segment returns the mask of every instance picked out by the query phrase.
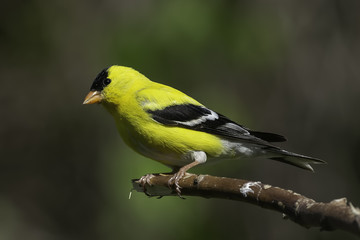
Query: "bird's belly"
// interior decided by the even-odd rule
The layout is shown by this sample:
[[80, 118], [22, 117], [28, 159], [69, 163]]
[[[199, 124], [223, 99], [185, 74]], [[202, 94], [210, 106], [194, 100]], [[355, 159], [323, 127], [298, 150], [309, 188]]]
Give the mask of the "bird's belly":
[[134, 151], [136, 151], [144, 156], [159, 162], [170, 167], [181, 167], [186, 165], [193, 161], [193, 160], [187, 157], [185, 157], [189, 154], [175, 152], [163, 151], [163, 149], [155, 149], [152, 147], [145, 146], [143, 145], [139, 146], [139, 143], [136, 150]]
[[155, 126], [142, 126], [144, 129], [138, 129], [128, 125], [126, 128], [119, 128], [120, 134], [126, 143], [135, 151], [147, 157], [160, 162], [171, 167], [181, 167], [195, 160], [190, 157], [189, 152], [194, 151], [204, 151], [208, 157], [215, 157], [220, 155], [222, 151], [221, 140], [217, 137], [210, 134], [177, 127], [170, 127], [158, 126], [158, 124]]
[[220, 140], [222, 147], [222, 151], [215, 154], [207, 149], [206, 147], [202, 148], [188, 150], [184, 150], [176, 149], [171, 146], [166, 146], [166, 144], [162, 143], [159, 145], [147, 142], [137, 139], [133, 139], [129, 145], [133, 149], [144, 156], [152, 159], [171, 167], [181, 167], [194, 161], [193, 159], [189, 158], [188, 151], [204, 151], [208, 157], [207, 162], [215, 162], [223, 160], [234, 159], [239, 159], [254, 158], [260, 155], [264, 154], [264, 151], [253, 145], [244, 143], [237, 142], [233, 142], [228, 140]]
[[188, 153], [192, 151], [202, 151], [206, 153], [209, 162], [225, 159], [244, 158], [254, 157], [258, 156], [262, 151], [254, 145], [241, 142], [236, 142], [218, 137], [207, 133], [176, 127], [165, 127], [158, 124], [142, 126], [139, 126], [143, 128], [137, 128], [128, 124], [118, 124], [118, 129], [120, 134], [126, 143], [135, 151], [144, 156], [152, 159], [171, 167], [181, 167], [195, 160], [190, 158]]

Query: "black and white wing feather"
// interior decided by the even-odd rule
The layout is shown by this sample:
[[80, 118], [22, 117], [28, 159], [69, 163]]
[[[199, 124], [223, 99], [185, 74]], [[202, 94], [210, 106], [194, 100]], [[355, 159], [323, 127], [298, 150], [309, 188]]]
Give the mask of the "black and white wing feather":
[[313, 170], [309, 163], [316, 163], [314, 164], [326, 163], [322, 160], [302, 155], [286, 151], [270, 144], [270, 142], [279, 142], [286, 141], [285, 137], [277, 134], [263, 132], [253, 131], [242, 126], [232, 121], [226, 117], [203, 106], [191, 104], [186, 104], [184, 105], [173, 105], [160, 110], [147, 110], [147, 111], [155, 121], [168, 126], [175, 126], [213, 134], [225, 138], [249, 143], [258, 145], [272, 155], [271, 159], [286, 163], [308, 170], [313, 171]]
[[263, 145], [270, 145], [266, 142], [276, 142], [287, 141], [283, 136], [277, 134], [253, 131], [250, 130], [232, 121], [226, 117], [203, 106], [191, 104], [184, 104], [182, 105], [173, 105], [160, 110], [147, 110], [147, 111], [155, 121], [168, 126], [176, 126], [217, 135], [221, 137], [256, 142]]

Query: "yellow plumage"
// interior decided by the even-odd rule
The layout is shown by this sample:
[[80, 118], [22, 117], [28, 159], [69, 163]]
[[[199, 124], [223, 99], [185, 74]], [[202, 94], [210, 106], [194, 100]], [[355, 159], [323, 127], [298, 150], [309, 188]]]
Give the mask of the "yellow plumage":
[[169, 182], [177, 186], [177, 191], [180, 192], [178, 182], [188, 169], [198, 164], [203, 163], [210, 159], [238, 158], [251, 157], [262, 157], [269, 158], [294, 165], [309, 170], [313, 170], [309, 163], [325, 163], [321, 160], [286, 151], [272, 145], [268, 142], [286, 141], [284, 137], [276, 134], [252, 131], [207, 108], [192, 98], [181, 92], [168, 86], [153, 82], [140, 73], [128, 67], [116, 66], [111, 66], [100, 73], [94, 81], [90, 91], [83, 104], [100, 103], [114, 116], [119, 133], [126, 143], [138, 153], [167, 165], [175, 170], [179, 170]]
[[170, 105], [189, 103], [196, 105], [202, 106], [199, 102], [179, 91], [168, 86], [150, 81], [145, 76], [134, 70], [126, 67], [118, 66], [113, 66], [108, 69], [109, 77], [115, 85], [110, 85], [102, 91], [104, 98], [103, 105], [114, 117], [119, 132], [124, 141], [134, 150], [143, 155], [150, 158], [172, 167], [181, 167], [191, 162], [192, 160], [184, 157], [187, 152], [200, 150], [204, 151], [211, 157], [215, 157], [221, 154], [222, 148], [220, 139], [216, 136], [206, 133], [178, 127], [161, 125], [152, 119], [146, 110], [160, 110]]

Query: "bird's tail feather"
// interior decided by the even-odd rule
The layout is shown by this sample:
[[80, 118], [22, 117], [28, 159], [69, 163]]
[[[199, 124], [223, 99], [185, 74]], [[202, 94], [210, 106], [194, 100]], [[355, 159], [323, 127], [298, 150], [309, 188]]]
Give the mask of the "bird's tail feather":
[[326, 164], [326, 162], [320, 159], [315, 158], [306, 156], [304, 155], [294, 153], [283, 150], [279, 150], [277, 155], [278, 156], [270, 157], [270, 159], [278, 161], [292, 165], [300, 168], [314, 172], [313, 167], [309, 164]]

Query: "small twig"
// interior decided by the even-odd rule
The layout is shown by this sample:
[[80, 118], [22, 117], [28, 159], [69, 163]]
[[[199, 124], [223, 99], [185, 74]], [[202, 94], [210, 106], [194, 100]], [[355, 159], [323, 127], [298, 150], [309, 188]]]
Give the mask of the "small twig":
[[[355, 207], [345, 198], [337, 199], [327, 203], [318, 202], [294, 192], [258, 182], [254, 182], [246, 180], [203, 175], [188, 174], [179, 182], [182, 196], [199, 196], [207, 198], [219, 198], [243, 201], [283, 213], [285, 217], [307, 228], [314, 227], [319, 227], [323, 230], [331, 231], [329, 230], [341, 229], [355, 234], [360, 236], [360, 209]], [[176, 190], [168, 188], [168, 181], [171, 175], [154, 174], [143, 187], [137, 179], [132, 180], [134, 189], [139, 192], [144, 192], [150, 196], [177, 196]]]

